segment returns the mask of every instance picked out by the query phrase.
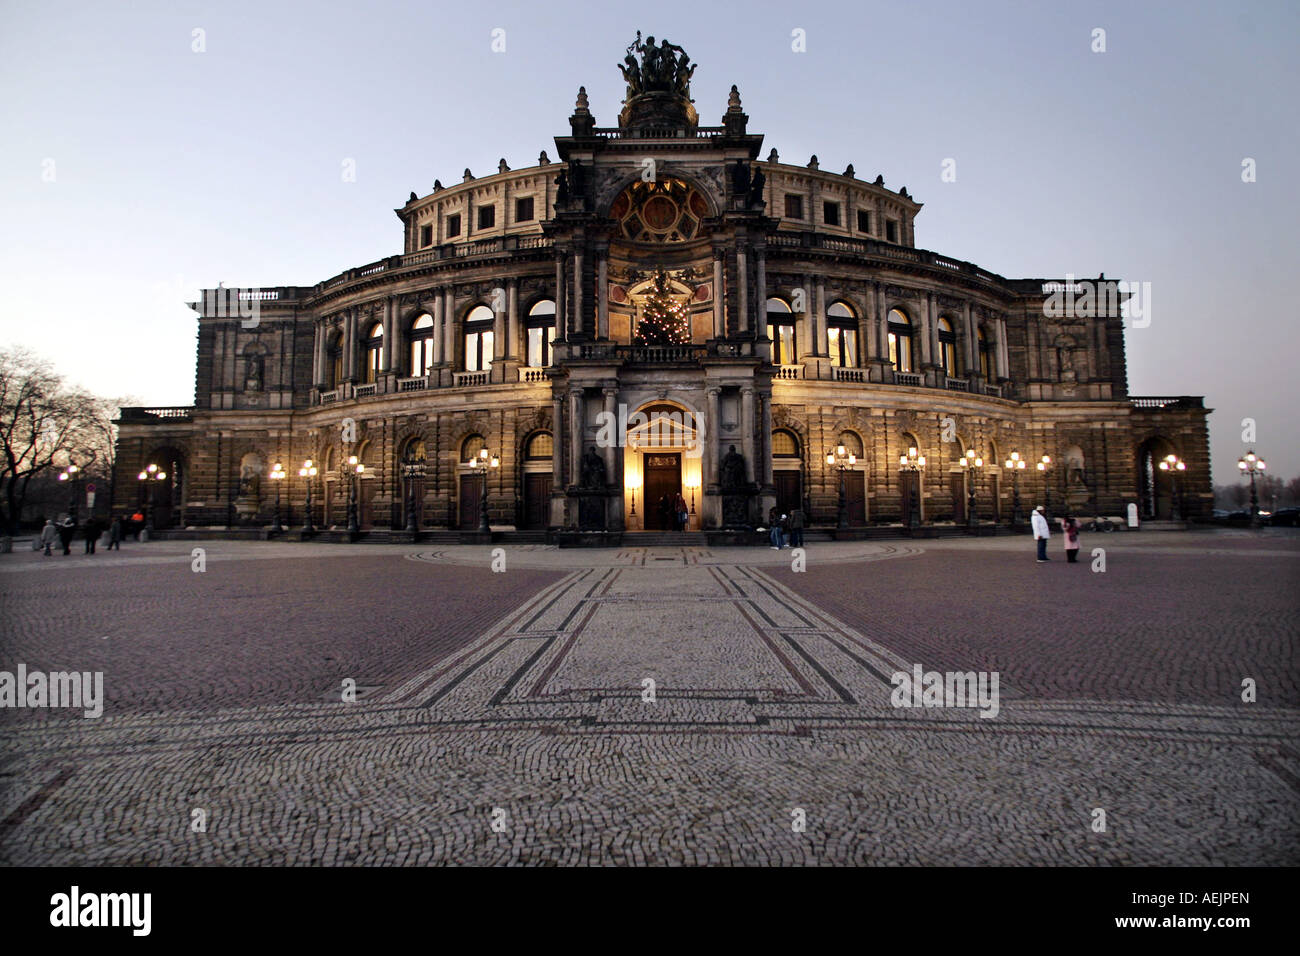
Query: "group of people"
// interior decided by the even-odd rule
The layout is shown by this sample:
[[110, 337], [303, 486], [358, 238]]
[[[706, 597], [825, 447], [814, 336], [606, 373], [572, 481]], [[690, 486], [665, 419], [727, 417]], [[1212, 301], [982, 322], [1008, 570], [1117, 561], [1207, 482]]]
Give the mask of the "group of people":
[[[1043, 505], [1038, 505], [1031, 516], [1031, 526], [1037, 549], [1037, 559], [1039, 563], [1049, 561], [1046, 550], [1051, 531]], [[1076, 563], [1080, 544], [1079, 540], [1080, 524], [1073, 515], [1067, 515], [1059, 520], [1063, 534], [1065, 551], [1068, 563]]]
[[803, 547], [804, 512], [798, 508], [789, 513], [780, 513], [775, 506], [770, 509], [768, 517], [769, 533], [772, 549], [779, 550], [788, 547]]
[[689, 523], [689, 515], [685, 500], [679, 491], [675, 496], [667, 492], [661, 497], [658, 506], [660, 521], [660, 527], [666, 530], [670, 528], [675, 531], [680, 532], [686, 531]]
[[107, 550], [120, 550], [121, 543], [131, 528], [118, 515], [107, 523], [91, 515], [80, 527], [70, 515], [65, 515], [60, 522], [48, 518], [37, 541], [38, 546], [43, 549], [45, 556], [51, 556], [56, 542], [61, 546], [63, 555], [70, 555], [72, 544], [79, 534], [85, 542], [84, 554], [95, 554], [99, 538], [107, 531], [108, 535]]

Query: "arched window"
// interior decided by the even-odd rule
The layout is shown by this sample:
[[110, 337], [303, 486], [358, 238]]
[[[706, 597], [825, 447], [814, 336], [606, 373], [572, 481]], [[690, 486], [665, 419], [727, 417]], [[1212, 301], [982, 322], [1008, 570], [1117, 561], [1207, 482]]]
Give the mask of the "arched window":
[[409, 463], [423, 462], [426, 458], [425, 445], [422, 439], [418, 437], [413, 437], [406, 442], [399, 460], [404, 463]]
[[798, 458], [800, 455], [798, 439], [793, 432], [783, 429], [779, 429], [772, 432], [772, 454], [774, 458]]
[[376, 322], [371, 326], [364, 343], [364, 354], [363, 383], [368, 384], [375, 383], [378, 379], [383, 359], [383, 323]]
[[977, 343], [980, 374], [986, 379], [992, 379], [992, 374], [991, 350], [985, 329], [982, 325], [977, 328]]
[[844, 302], [835, 302], [827, 310], [828, 353], [830, 357], [832, 366], [850, 368], [858, 366], [857, 353], [857, 320], [853, 311]]
[[839, 444], [844, 446], [846, 453], [856, 456], [858, 462], [861, 462], [863, 457], [863, 444], [859, 435], [855, 431], [842, 431], [839, 437]]
[[898, 309], [892, 309], [888, 316], [888, 338], [889, 360], [896, 372], [913, 372], [913, 327], [907, 315]]
[[344, 375], [344, 364], [343, 337], [341, 332], [336, 332], [330, 339], [327, 348], [328, 371], [327, 376], [327, 384], [330, 389], [336, 389], [342, 384]]
[[461, 450], [461, 462], [469, 462], [475, 460], [480, 456], [480, 452], [486, 448], [486, 443], [484, 437], [479, 434], [471, 434], [463, 440]]
[[542, 368], [551, 365], [551, 347], [556, 335], [556, 305], [553, 300], [545, 299], [536, 303], [530, 308], [526, 322], [527, 344], [527, 363], [529, 367]]
[[426, 313], [419, 316], [411, 326], [410, 337], [410, 355], [409, 376], [416, 377], [427, 375], [432, 366], [433, 362], [434, 327], [433, 317]]
[[777, 365], [790, 365], [795, 363], [797, 359], [794, 316], [790, 308], [781, 298], [769, 298], [767, 304], [769, 335], [773, 341], [773, 349], [772, 362]]
[[493, 356], [494, 338], [494, 316], [491, 310], [485, 306], [480, 305], [472, 309], [466, 317], [464, 329], [465, 355], [464, 367], [466, 371], [484, 371], [490, 368]]
[[553, 439], [550, 432], [539, 432], [531, 437], [526, 445], [525, 460], [550, 460], [553, 455]]
[[945, 375], [949, 377], [957, 377], [958, 371], [956, 341], [956, 335], [951, 321], [945, 317], [940, 317], [938, 321], [938, 332], [940, 359], [940, 364]]

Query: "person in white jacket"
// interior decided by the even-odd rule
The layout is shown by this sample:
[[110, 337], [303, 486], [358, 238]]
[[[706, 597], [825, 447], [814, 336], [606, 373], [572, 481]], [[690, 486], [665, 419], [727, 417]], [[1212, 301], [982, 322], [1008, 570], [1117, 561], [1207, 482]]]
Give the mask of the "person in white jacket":
[[1050, 536], [1050, 529], [1044, 513], [1043, 505], [1038, 505], [1031, 516], [1031, 523], [1033, 534], [1037, 547], [1037, 562], [1044, 562], [1049, 560], [1046, 551], [1048, 540]]

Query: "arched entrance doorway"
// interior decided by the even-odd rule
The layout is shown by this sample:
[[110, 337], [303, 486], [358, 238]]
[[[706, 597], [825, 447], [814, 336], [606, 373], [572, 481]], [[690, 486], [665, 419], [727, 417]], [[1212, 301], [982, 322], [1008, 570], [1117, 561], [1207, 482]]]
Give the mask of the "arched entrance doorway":
[[698, 530], [700, 523], [701, 459], [703, 450], [696, 414], [685, 406], [662, 401], [643, 406], [628, 416], [624, 453], [625, 525], [628, 530], [674, 531], [680, 527], [676, 518], [678, 495], [687, 512], [686, 530]]
[[1169, 474], [1160, 470], [1159, 463], [1166, 455], [1178, 453], [1171, 442], [1161, 436], [1152, 436], [1139, 445], [1136, 458], [1137, 481], [1140, 513], [1143, 518], [1150, 520], [1167, 520], [1173, 517], [1175, 506], [1173, 480]]
[[166, 473], [166, 478], [161, 480], [140, 481], [141, 489], [138, 504], [141, 509], [150, 506], [153, 528], [160, 529], [175, 527], [183, 520], [184, 486], [187, 471], [184, 456], [181, 450], [173, 446], [164, 446], [156, 449], [148, 455], [142, 470], [147, 471], [149, 465], [157, 465], [155, 473], [159, 471]]

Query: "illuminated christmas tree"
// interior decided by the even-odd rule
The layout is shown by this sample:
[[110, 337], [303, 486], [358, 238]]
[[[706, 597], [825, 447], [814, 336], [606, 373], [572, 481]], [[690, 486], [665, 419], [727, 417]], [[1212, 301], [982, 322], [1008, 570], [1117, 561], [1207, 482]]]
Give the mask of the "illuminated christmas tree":
[[667, 345], [690, 344], [690, 321], [685, 302], [670, 292], [666, 273], [661, 269], [655, 275], [654, 286], [644, 304], [634, 339], [636, 345]]

